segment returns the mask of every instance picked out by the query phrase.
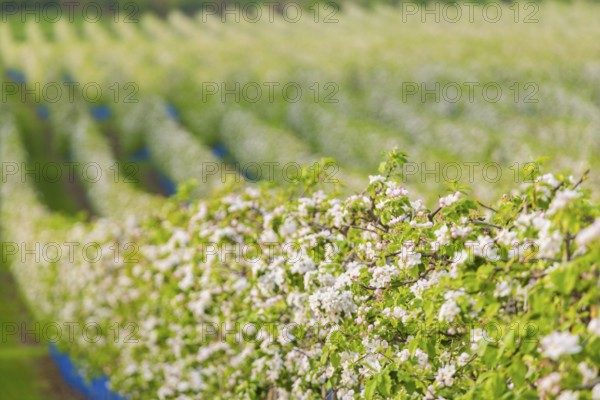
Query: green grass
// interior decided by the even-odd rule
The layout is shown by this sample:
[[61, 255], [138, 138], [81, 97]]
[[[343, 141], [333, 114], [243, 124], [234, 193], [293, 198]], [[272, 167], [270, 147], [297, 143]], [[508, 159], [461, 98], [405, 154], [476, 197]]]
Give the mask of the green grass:
[[[4, 335], [0, 331], [0, 400], [60, 400], [77, 398], [66, 391], [56, 368], [49, 357], [47, 345], [43, 343], [22, 343], [18, 335]], [[5, 324], [12, 323], [30, 323], [31, 319], [24, 304], [6, 267], [0, 265], [0, 330], [4, 330]]]

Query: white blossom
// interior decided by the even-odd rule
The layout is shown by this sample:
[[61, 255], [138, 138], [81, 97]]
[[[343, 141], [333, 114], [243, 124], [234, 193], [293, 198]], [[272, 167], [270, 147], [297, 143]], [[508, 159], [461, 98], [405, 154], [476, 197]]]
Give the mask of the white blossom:
[[405, 188], [399, 187], [390, 187], [388, 188], [387, 188], [385, 193], [387, 197], [392, 198], [397, 198], [405, 196], [409, 193], [408, 192]]
[[592, 400], [600, 400], [600, 384], [596, 384], [592, 389], [592, 394], [591, 392]]
[[386, 182], [386, 178], [384, 176], [378, 175], [370, 175], [369, 178], [369, 183], [370, 185], [377, 182]]
[[446, 196], [439, 199], [439, 203], [440, 207], [445, 207], [449, 206], [454, 203], [460, 198], [461, 194], [460, 192], [456, 192], [454, 193]]
[[582, 384], [584, 385], [588, 385], [598, 376], [598, 372], [597, 368], [594, 367], [589, 365], [585, 362], [580, 362], [577, 367], [582, 376]]
[[450, 299], [445, 302], [441, 307], [439, 313], [439, 320], [441, 321], [452, 322], [461, 311], [457, 304], [454, 300]]
[[570, 190], [568, 189], [566, 190], [557, 191], [554, 198], [551, 203], [548, 210], [548, 214], [551, 215], [562, 209], [566, 207], [571, 200], [575, 199], [580, 196], [579, 192], [575, 190]]
[[451, 229], [451, 234], [452, 238], [466, 238], [469, 233], [472, 232], [472, 228], [469, 226], [463, 226], [457, 225], [459, 226], [453, 226]]
[[471, 357], [472, 356], [465, 352], [462, 352], [457, 359], [457, 364], [462, 367], [463, 366], [464, 366], [467, 364]]
[[503, 280], [497, 284], [494, 292], [494, 296], [497, 297], [505, 297], [510, 295], [512, 288], [511, 284], [509, 281]]
[[446, 225], [442, 225], [439, 229], [435, 230], [434, 233], [436, 237], [436, 242], [443, 246], [444, 245], [446, 245], [450, 243], [450, 239], [449, 230], [447, 226]]
[[555, 177], [552, 173], [547, 173], [536, 179], [537, 182], [542, 182], [548, 184], [553, 187], [557, 187], [560, 183]]
[[572, 335], [567, 332], [554, 332], [549, 335], [542, 338], [541, 343], [544, 355], [554, 360], [558, 360], [562, 355], [579, 353], [582, 349], [578, 343], [579, 339], [578, 335]]
[[410, 352], [408, 349], [404, 349], [398, 353], [398, 359], [403, 363], [407, 361], [410, 357]]
[[588, 331], [592, 334], [596, 336], [600, 336], [600, 318], [592, 318], [589, 323], [588, 326]]
[[428, 362], [429, 358], [428, 354], [423, 351], [422, 350], [417, 348], [414, 354], [420, 367], [427, 369], [429, 366]]
[[576, 241], [577, 245], [581, 248], [587, 247], [592, 242], [600, 238], [600, 217], [594, 221], [593, 224], [582, 230], [577, 234]]
[[497, 234], [496, 240], [500, 243], [506, 246], [510, 246], [514, 245], [517, 240], [517, 232], [513, 231], [509, 231], [508, 229], [502, 229], [498, 235]]
[[436, 374], [436, 383], [442, 387], [447, 386], [452, 386], [454, 383], [454, 376], [456, 372], [456, 369], [454, 365], [450, 364], [439, 369]]
[[404, 245], [401, 250], [400, 259], [400, 268], [411, 268], [416, 266], [421, 263], [422, 253], [415, 251], [412, 245]]
[[579, 393], [575, 391], [571, 391], [567, 390], [560, 393], [560, 394], [557, 398], [557, 400], [578, 400], [579, 398]]
[[544, 396], [550, 394], [555, 395], [561, 390], [559, 385], [562, 378], [561, 374], [557, 372], [554, 372], [540, 379], [536, 383], [541, 395]]

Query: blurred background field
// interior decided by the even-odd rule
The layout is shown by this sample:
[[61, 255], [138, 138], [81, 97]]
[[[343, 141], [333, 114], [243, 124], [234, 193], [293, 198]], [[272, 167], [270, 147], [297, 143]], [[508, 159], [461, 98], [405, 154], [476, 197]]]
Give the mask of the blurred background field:
[[[63, 102], [68, 89], [63, 82], [98, 83], [104, 96], [96, 98], [94, 89], [78, 105], [89, 108], [103, 106], [109, 110], [100, 125], [106, 140], [111, 140], [118, 159], [125, 162], [147, 147], [152, 161], [160, 173], [176, 181], [199, 176], [184, 170], [196, 160], [214, 160], [207, 154], [216, 148], [223, 149], [228, 161], [241, 164], [267, 161], [309, 163], [321, 157], [334, 157], [341, 167], [340, 175], [353, 181], [374, 173], [382, 152], [398, 145], [419, 167], [407, 177], [407, 183], [432, 200], [445, 190], [442, 181], [458, 177], [475, 189], [478, 195], [489, 198], [513, 183], [517, 167], [544, 155], [550, 157], [552, 168], [569, 168], [579, 174], [592, 163], [599, 147], [598, 116], [600, 66], [597, 43], [600, 27], [594, 21], [599, 5], [584, 3], [515, 4], [502, 6], [502, 17], [493, 24], [478, 7], [471, 22], [465, 13], [456, 23], [435, 15], [408, 15], [399, 7], [372, 5], [367, 11], [349, 3], [340, 10], [323, 7], [316, 23], [314, 11], [308, 11], [294, 24], [278, 16], [272, 23], [265, 16], [254, 23], [232, 16], [224, 24], [217, 15], [186, 16], [178, 11], [169, 12], [164, 19], [142, 13], [135, 22], [69, 23], [64, 18], [53, 24], [24, 23], [16, 30], [14, 23], [2, 25], [2, 63], [7, 71], [18, 71], [27, 82], [27, 90], [39, 90], [40, 96], [26, 95], [24, 87], [5, 86], [5, 102], [17, 108], [27, 105], [53, 120], [56, 107], [74, 107]], [[142, 127], [150, 108], [146, 101], [176, 110], [177, 124], [203, 153], [192, 153], [177, 166], [170, 155], [176, 150], [174, 140], [159, 144], [157, 138]], [[54, 136], [59, 158], [66, 156], [57, 126], [47, 123], [46, 138]], [[44, 101], [55, 94], [49, 82], [61, 87], [64, 96], [57, 104]], [[465, 163], [479, 163], [470, 177]], [[499, 175], [495, 164], [485, 171], [481, 168], [491, 161], [502, 168]], [[155, 153], [158, 146], [165, 150], [165, 160]], [[457, 174], [451, 163], [458, 163], [463, 169]], [[425, 171], [437, 171], [438, 177], [424, 175]], [[28, 116], [20, 124], [33, 125]], [[269, 83], [275, 96], [269, 100]], [[41, 142], [33, 137], [32, 147]], [[164, 118], [174, 118], [166, 111]]]
[[[407, 173], [406, 185], [433, 205], [457, 174], [484, 202], [496, 198], [524, 178], [518, 169], [546, 155], [548, 169], [569, 171], [577, 178], [590, 167], [593, 190], [597, 190], [600, 143], [600, 4], [588, 2], [496, 3], [502, 15], [495, 23], [496, 8], [483, 15], [483, 6], [475, 7], [472, 21], [465, 6], [457, 21], [452, 10], [438, 16], [383, 2], [304, 5], [302, 17], [295, 21], [276, 13], [272, 22], [266, 13], [254, 23], [241, 16], [195, 13], [204, 7], [196, 1], [138, 2], [133, 14], [109, 14], [111, 5], [105, 5], [106, 18], [93, 23], [81, 17], [50, 21], [21, 20], [19, 15], [4, 16], [0, 28], [0, 67], [2, 71], [2, 129], [15, 129], [24, 157], [22, 161], [30, 168], [50, 163], [95, 162], [118, 178], [91, 185], [81, 179], [29, 179], [43, 203], [51, 212], [81, 221], [99, 215], [120, 217], [152, 207], [160, 197], [172, 195], [181, 184], [193, 178], [201, 183], [196, 195], [205, 197], [222, 183], [218, 175], [207, 174], [206, 164], [229, 165], [248, 180], [259, 179], [242, 166], [272, 163], [305, 165], [329, 156], [337, 161], [331, 172], [348, 183], [347, 192], [359, 191], [376, 172], [382, 153], [396, 147], [406, 151], [414, 164]], [[35, 399], [48, 390], [47, 377], [37, 371], [46, 347], [7, 342], [0, 353], [0, 387], [18, 388], [7, 399]], [[2, 322], [22, 318], [23, 312], [9, 279], [0, 282], [3, 297]], [[69, 100], [69, 85], [80, 85]], [[275, 184], [285, 184], [283, 176], [275, 174]], [[91, 88], [89, 93], [79, 92], [84, 85]]]

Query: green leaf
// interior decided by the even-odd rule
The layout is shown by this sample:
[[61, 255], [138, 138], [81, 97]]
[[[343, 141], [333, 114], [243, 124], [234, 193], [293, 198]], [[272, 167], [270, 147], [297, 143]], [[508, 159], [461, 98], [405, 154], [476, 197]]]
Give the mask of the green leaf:
[[591, 361], [598, 367], [600, 367], [600, 338], [596, 337], [589, 341], [585, 347], [585, 349]]
[[527, 373], [527, 368], [525, 364], [519, 360], [512, 363], [509, 369], [510, 376], [516, 388], [524, 385], [526, 381], [525, 377]]
[[521, 394], [517, 394], [516, 399], [521, 400], [535, 400], [539, 399], [539, 397], [537, 393], [533, 391], [528, 391]]
[[380, 383], [379, 381], [378, 389], [381, 394], [386, 397], [390, 396], [392, 394], [391, 385], [392, 387], [392, 382], [388, 372], [386, 370], [381, 376]]
[[551, 278], [552, 282], [555, 286], [558, 292], [563, 294], [567, 294], [571, 293], [575, 286], [579, 277], [579, 271], [574, 268], [569, 268], [563, 267], [559, 269], [552, 272]]
[[486, 366], [491, 367], [495, 367], [497, 364], [498, 357], [500, 353], [497, 345], [493, 343], [487, 343], [487, 345], [483, 353], [482, 360]]
[[321, 364], [325, 364], [328, 358], [330, 350], [329, 351], [329, 347], [326, 346], [323, 351], [320, 361]]
[[369, 400], [373, 399], [376, 392], [379, 381], [379, 375], [373, 377], [366, 383], [365, 388], [364, 395], [367, 400]]
[[489, 394], [494, 394], [489, 398], [497, 399], [501, 398], [505, 392], [507, 388], [506, 389], [506, 384], [503, 378], [498, 374], [497, 374], [487, 379], [485, 386]]
[[334, 367], [338, 368], [340, 364], [341, 358], [339, 352], [335, 351], [331, 353], [330, 358], [331, 363]]
[[515, 329], [519, 329], [517, 328], [512, 327], [514, 328], [509, 328], [509, 330], [502, 340], [500, 355], [503, 355], [507, 350], [510, 351], [514, 350], [515, 348], [519, 346], [518, 333], [516, 336], [515, 333]]

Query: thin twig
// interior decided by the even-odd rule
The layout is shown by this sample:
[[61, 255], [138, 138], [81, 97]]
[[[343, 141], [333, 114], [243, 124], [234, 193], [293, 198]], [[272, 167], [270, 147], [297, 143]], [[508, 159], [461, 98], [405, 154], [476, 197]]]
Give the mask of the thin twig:
[[477, 225], [481, 225], [491, 227], [498, 229], [505, 229], [501, 226], [489, 223], [482, 221], [474, 220], [473, 223]]
[[578, 186], [582, 185], [581, 184], [587, 176], [589, 174], [590, 170], [591, 169], [587, 169], [577, 183], [574, 185], [573, 190], [575, 190]]
[[429, 221], [433, 221], [433, 218], [441, 211], [442, 207], [438, 207], [437, 209], [428, 215], [428, 217]]
[[477, 201], [478, 204], [484, 208], [488, 209], [489, 210], [497, 213], [498, 211], [495, 209], [491, 207], [486, 205], [479, 201]]
[[557, 186], [553, 187], [552, 192], [553, 196], [564, 184], [564, 182], [560, 182]]
[[572, 256], [571, 244], [574, 237], [568, 232], [567, 232], [564, 239], [567, 255], [567, 260], [571, 262]]
[[377, 234], [381, 233], [375, 230], [364, 227], [363, 227], [356, 225], [349, 225], [350, 228], [352, 228], [367, 231]]

